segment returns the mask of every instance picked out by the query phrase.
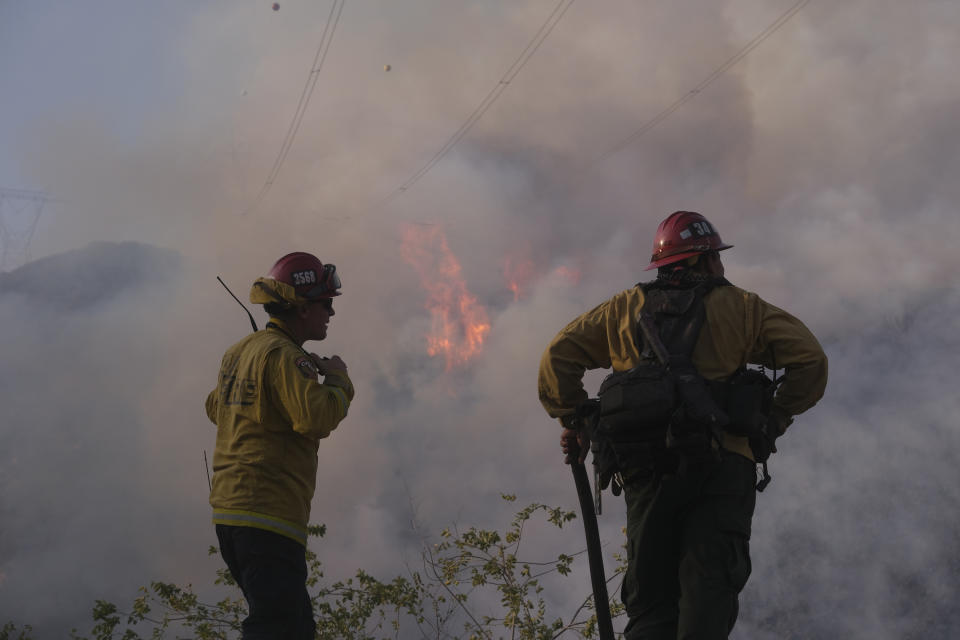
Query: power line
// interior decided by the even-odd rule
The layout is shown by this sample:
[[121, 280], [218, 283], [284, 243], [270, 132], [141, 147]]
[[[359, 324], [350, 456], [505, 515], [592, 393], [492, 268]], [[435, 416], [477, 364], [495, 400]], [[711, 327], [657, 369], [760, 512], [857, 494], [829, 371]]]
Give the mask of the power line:
[[670, 105], [657, 114], [628, 136], [589, 163], [592, 166], [619, 152], [631, 144], [672, 115], [676, 111], [706, 88], [727, 71], [735, 65], [786, 23], [804, 7], [811, 0], [799, 0], [742, 48], [737, 53], [715, 69], [696, 86]]
[[0, 197], [9, 197], [24, 200], [49, 202], [55, 199], [44, 192], [20, 189], [4, 188], [0, 188]]
[[264, 184], [252, 203], [244, 213], [250, 213], [256, 209], [270, 190], [276, 179], [285, 161], [299, 129], [324, 63], [346, 0], [334, 0], [322, 33], [321, 39], [314, 57], [308, 76], [286, 135], [276, 158]]
[[[56, 200], [44, 192], [15, 189], [0, 188], [0, 272], [13, 263], [27, 261], [30, 255], [29, 250], [31, 241], [46, 203]], [[13, 250], [18, 251], [21, 260], [11, 259]], [[21, 222], [20, 229], [13, 221]]]
[[410, 188], [428, 172], [453, 148], [496, 101], [511, 82], [532, 57], [559, 22], [575, 0], [560, 0], [528, 44], [502, 77], [460, 127], [428, 161], [385, 199], [384, 204]]
[[[429, 161], [384, 200], [382, 204], [386, 204], [412, 186], [446, 155], [492, 105], [539, 47], [568, 9], [574, 0], [561, 0], [521, 54], [498, 83], [464, 123], [432, 157]], [[628, 136], [587, 164], [593, 166], [627, 147], [669, 117], [687, 102], [695, 97], [749, 54], [784, 25], [808, 4], [811, 0], [798, 0], [782, 14], [730, 58], [711, 72], [697, 85], [657, 114]]]

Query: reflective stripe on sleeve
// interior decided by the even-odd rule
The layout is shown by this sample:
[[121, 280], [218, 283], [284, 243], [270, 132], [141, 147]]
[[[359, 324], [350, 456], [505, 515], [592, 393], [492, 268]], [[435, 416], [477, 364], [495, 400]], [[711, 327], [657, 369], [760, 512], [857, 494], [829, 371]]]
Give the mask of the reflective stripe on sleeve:
[[307, 544], [307, 528], [294, 523], [267, 515], [249, 511], [216, 509], [213, 514], [213, 523], [231, 526], [245, 526], [270, 531], [292, 539], [304, 546]]
[[330, 388], [335, 392], [335, 396], [338, 398], [341, 408], [341, 419], [346, 416], [349, 406], [349, 400], [344, 390], [339, 387], [333, 386], [331, 384]]

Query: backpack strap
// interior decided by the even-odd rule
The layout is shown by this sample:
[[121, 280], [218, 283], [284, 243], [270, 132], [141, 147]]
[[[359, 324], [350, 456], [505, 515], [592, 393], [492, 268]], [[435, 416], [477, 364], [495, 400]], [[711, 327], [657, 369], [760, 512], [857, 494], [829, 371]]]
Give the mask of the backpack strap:
[[[667, 434], [667, 446], [682, 448], [709, 448], [709, 439], [720, 439], [719, 433], [729, 422], [729, 418], [712, 397], [706, 381], [692, 365], [692, 353], [706, 318], [704, 298], [719, 282], [714, 280], [700, 283], [691, 288], [680, 288], [652, 286], [644, 289], [646, 298], [638, 317], [638, 328], [643, 338], [644, 350], [650, 349], [675, 382], [681, 400], [682, 418], [675, 415]], [[701, 439], [700, 434], [708, 434], [706, 442]]]
[[685, 368], [692, 367], [689, 361], [706, 317], [704, 298], [715, 286], [730, 285], [728, 281], [722, 278], [703, 282], [691, 288], [681, 288], [665, 286], [657, 281], [639, 284], [646, 298], [638, 316], [636, 344], [645, 358], [655, 357], [665, 366], [677, 365]]

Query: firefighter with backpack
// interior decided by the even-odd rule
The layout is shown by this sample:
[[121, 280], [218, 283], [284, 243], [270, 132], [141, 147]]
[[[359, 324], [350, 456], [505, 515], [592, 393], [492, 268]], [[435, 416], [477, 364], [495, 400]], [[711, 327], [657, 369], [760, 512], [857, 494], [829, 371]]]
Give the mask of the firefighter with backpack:
[[[658, 228], [648, 269], [657, 269], [657, 277], [618, 294], [570, 322], [551, 342], [540, 361], [538, 392], [546, 413], [562, 422], [561, 444], [567, 463], [582, 462], [591, 447], [601, 486], [626, 495], [628, 567], [620, 594], [629, 618], [624, 633], [626, 639], [727, 639], [738, 614], [738, 596], [750, 574], [749, 540], [757, 490], [770, 482], [765, 463], [794, 417], [810, 408], [822, 397], [827, 381], [827, 359], [818, 341], [799, 319], [725, 280], [719, 252], [728, 248], [710, 222], [697, 212], [677, 211], [665, 219]], [[598, 400], [589, 400], [581, 382], [585, 371], [600, 368], [614, 369], [601, 386]], [[771, 380], [747, 364], [785, 371], [779, 380]], [[757, 464], [763, 464], [763, 480], [757, 484]]]

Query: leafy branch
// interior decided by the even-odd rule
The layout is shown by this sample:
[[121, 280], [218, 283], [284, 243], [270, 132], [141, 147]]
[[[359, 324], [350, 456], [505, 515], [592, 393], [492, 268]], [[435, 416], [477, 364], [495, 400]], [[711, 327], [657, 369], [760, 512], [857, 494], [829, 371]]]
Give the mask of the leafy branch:
[[[585, 551], [558, 555], [551, 559], [520, 557], [527, 526], [533, 518], [541, 519], [559, 529], [578, 517], [571, 511], [534, 503], [519, 510], [504, 531], [471, 527], [461, 532], [455, 525], [441, 530], [438, 542], [422, 545], [420, 570], [407, 569], [407, 574], [383, 581], [361, 569], [345, 580], [327, 584], [318, 554], [307, 549], [308, 583], [319, 638], [341, 638], [349, 640], [373, 640], [419, 636], [426, 640], [469, 639], [554, 640], [566, 634], [585, 639], [598, 637], [592, 596], [587, 596], [568, 619], [551, 613], [545, 596], [546, 579], [570, 577], [573, 560]], [[241, 624], [248, 611], [239, 590], [215, 603], [203, 603], [190, 585], [183, 587], [161, 581], [142, 588], [125, 611], [109, 601], [97, 600], [92, 609], [93, 626], [84, 635], [72, 630], [72, 640], [137, 640], [188, 637], [198, 640], [233, 640], [240, 637]], [[0, 640], [34, 640], [32, 627], [19, 628], [10, 623], [0, 629]], [[213, 584], [237, 587], [228, 570], [218, 570]], [[613, 555], [618, 565], [608, 583], [624, 573], [626, 563], [621, 553]], [[324, 537], [325, 526], [310, 526], [311, 537]], [[614, 616], [623, 615], [623, 605], [615, 600], [610, 605]], [[515, 495], [502, 495], [507, 502], [516, 502]], [[219, 550], [210, 546], [208, 552], [214, 556]]]

